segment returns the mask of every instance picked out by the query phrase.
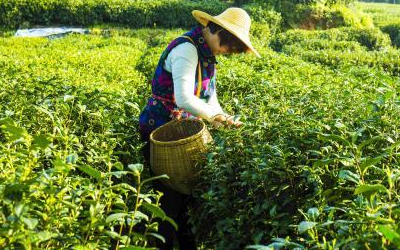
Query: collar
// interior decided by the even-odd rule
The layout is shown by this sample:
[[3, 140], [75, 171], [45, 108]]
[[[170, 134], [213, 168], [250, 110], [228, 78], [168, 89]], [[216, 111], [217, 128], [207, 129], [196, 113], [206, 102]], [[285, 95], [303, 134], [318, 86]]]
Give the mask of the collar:
[[200, 57], [205, 61], [209, 62], [210, 63], [217, 63], [215, 56], [213, 55], [209, 46], [206, 42], [204, 37], [202, 33], [202, 29], [199, 25], [188, 32], [187, 33], [186, 35], [190, 36], [196, 44], [196, 46], [198, 49], [200, 53]]

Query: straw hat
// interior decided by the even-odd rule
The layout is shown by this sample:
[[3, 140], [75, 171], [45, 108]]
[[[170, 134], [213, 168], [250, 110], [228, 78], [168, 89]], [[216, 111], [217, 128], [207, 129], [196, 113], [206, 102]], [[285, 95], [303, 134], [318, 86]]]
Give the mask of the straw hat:
[[192, 14], [197, 21], [204, 26], [207, 26], [208, 22], [211, 21], [217, 24], [230, 32], [242, 41], [248, 48], [252, 52], [258, 57], [260, 57], [259, 53], [254, 49], [250, 41], [249, 32], [250, 30], [251, 20], [249, 16], [246, 11], [240, 8], [232, 7], [227, 9], [223, 12], [217, 16], [212, 16], [204, 12], [197, 10], [192, 11]]

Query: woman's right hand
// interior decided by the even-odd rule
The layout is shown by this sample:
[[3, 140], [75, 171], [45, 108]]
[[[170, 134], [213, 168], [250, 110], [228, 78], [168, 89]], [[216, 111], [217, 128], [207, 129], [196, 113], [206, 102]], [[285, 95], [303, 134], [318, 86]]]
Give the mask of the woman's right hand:
[[244, 124], [239, 120], [239, 117], [235, 116], [230, 116], [228, 115], [226, 119], [227, 119], [226, 122], [227, 125], [230, 126], [232, 125], [236, 127], [239, 127]]
[[235, 119], [235, 117], [233, 116], [221, 114], [219, 114], [213, 117], [213, 122], [217, 122], [215, 123], [220, 126], [220, 124], [224, 125], [225, 126], [233, 126], [231, 125], [238, 127], [242, 125], [243, 123], [238, 120], [240, 119]]

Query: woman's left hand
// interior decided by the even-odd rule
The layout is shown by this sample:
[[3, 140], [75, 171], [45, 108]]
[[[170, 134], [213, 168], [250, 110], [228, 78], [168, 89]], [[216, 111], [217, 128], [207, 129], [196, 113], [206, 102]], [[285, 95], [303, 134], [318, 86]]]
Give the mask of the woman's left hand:
[[233, 126], [231, 125], [238, 127], [239, 127], [244, 124], [240, 121], [238, 116], [234, 116], [228, 115], [226, 117], [226, 124], [229, 126]]

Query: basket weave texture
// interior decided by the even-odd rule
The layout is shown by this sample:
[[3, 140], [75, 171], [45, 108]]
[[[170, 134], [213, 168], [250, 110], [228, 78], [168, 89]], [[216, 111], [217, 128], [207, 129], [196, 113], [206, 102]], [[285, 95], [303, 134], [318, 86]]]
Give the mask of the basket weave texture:
[[163, 184], [175, 190], [184, 194], [190, 194], [192, 189], [196, 185], [197, 175], [199, 168], [196, 164], [201, 157], [205, 157], [206, 149], [206, 144], [212, 142], [212, 138], [203, 121], [199, 120], [194, 120], [185, 119], [177, 121], [171, 121], [161, 126], [152, 132], [150, 136], [150, 164], [155, 175], [167, 174], [170, 179], [162, 179]]

